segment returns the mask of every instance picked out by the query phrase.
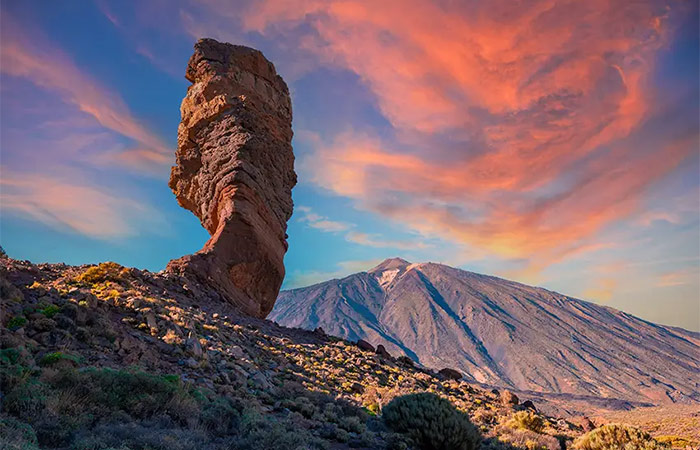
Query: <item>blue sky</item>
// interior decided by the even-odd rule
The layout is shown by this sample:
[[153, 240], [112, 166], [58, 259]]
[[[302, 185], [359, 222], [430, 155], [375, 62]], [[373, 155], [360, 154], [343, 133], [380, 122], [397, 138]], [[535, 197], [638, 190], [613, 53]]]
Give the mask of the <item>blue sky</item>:
[[173, 161], [180, 104], [188, 85], [183, 74], [196, 38], [210, 37], [260, 48], [290, 85], [294, 111], [294, 146], [299, 183], [293, 193], [296, 209], [289, 225], [286, 287], [300, 286], [366, 269], [387, 257], [400, 256], [412, 261], [434, 261], [513, 279], [618, 308], [656, 322], [700, 330], [698, 106], [698, 9], [692, 1], [671, 3], [535, 2], [514, 8], [507, 2], [386, 2], [379, 6], [365, 1], [146, 1], [140, 2], [3, 2], [0, 78], [0, 243], [14, 258], [78, 264], [109, 260], [157, 272], [171, 259], [198, 250], [209, 237], [196, 218], [178, 205], [166, 182]]

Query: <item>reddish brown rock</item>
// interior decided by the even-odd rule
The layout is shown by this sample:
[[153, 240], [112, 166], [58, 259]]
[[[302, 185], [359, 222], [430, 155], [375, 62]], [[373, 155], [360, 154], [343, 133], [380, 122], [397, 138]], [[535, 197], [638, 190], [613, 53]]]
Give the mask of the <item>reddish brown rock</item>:
[[188, 64], [186, 78], [192, 83], [182, 104], [175, 165], [172, 169], [169, 184], [180, 205], [194, 213], [212, 236], [199, 252], [169, 262], [167, 271], [194, 278], [215, 288], [228, 301], [236, 305], [247, 314], [263, 318], [272, 310], [284, 276], [283, 258], [287, 249], [286, 225], [293, 208], [291, 191], [296, 182], [292, 149], [291, 104], [288, 88], [271, 63], [259, 51], [246, 47], [222, 43], [209, 39], [202, 39], [195, 44], [195, 51]]

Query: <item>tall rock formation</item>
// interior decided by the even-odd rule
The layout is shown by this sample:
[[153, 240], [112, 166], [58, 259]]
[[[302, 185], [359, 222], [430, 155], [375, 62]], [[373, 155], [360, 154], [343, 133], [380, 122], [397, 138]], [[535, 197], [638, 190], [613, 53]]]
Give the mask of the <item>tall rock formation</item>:
[[264, 318], [273, 307], [284, 277], [283, 257], [287, 249], [286, 226], [293, 209], [291, 191], [296, 182], [292, 145], [292, 109], [287, 85], [260, 51], [242, 46], [221, 43], [211, 39], [201, 39], [195, 45], [195, 51], [188, 63], [186, 77], [192, 83], [181, 105], [181, 122], [179, 126], [176, 165], [172, 169], [169, 184], [181, 206], [193, 212], [212, 236], [200, 251], [169, 262], [166, 270], [196, 279], [215, 287], [226, 300], [236, 305], [247, 314]]

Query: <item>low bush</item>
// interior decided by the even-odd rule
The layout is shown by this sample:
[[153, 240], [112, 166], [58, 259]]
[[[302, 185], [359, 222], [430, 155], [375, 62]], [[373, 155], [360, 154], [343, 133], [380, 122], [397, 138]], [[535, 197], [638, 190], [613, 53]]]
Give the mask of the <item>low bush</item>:
[[77, 282], [91, 284], [108, 281], [119, 282], [123, 279], [123, 275], [124, 267], [114, 262], [105, 262], [89, 268], [75, 279]]
[[479, 447], [481, 436], [477, 429], [470, 421], [467, 415], [457, 410], [449, 401], [431, 393], [419, 393], [406, 395], [395, 398], [382, 409], [382, 417], [389, 428], [398, 433], [405, 434], [411, 438], [418, 447], [424, 450], [473, 450]]
[[536, 414], [530, 411], [520, 411], [515, 413], [507, 423], [509, 427], [517, 429], [526, 429], [538, 433], [540, 433], [544, 427], [544, 422], [542, 418]]
[[47, 366], [55, 364], [61, 361], [69, 361], [77, 364], [81, 361], [79, 357], [61, 352], [53, 352], [47, 354], [43, 356], [39, 362], [39, 364], [43, 366]]
[[577, 450], [658, 450], [667, 449], [668, 447], [656, 441], [647, 433], [637, 428], [629, 426], [617, 424], [608, 424], [591, 431], [577, 439], [572, 446]]
[[15, 316], [17, 317], [13, 317], [7, 322], [6, 327], [9, 329], [17, 329], [22, 327], [27, 323], [27, 319], [25, 317], [21, 316]]
[[46, 306], [39, 310], [39, 312], [48, 318], [53, 318], [60, 310], [60, 309], [57, 305], [51, 304], [50, 305], [46, 305]]
[[31, 426], [21, 422], [11, 417], [0, 418], [0, 443], [5, 450], [34, 450], [39, 448], [36, 434]]
[[265, 418], [254, 412], [248, 412], [242, 416], [240, 433], [241, 439], [234, 443], [230, 450], [253, 450], [286, 449], [292, 450], [321, 449], [325, 448], [324, 442], [316, 438], [307, 430], [296, 426], [292, 420], [277, 420], [273, 418]]

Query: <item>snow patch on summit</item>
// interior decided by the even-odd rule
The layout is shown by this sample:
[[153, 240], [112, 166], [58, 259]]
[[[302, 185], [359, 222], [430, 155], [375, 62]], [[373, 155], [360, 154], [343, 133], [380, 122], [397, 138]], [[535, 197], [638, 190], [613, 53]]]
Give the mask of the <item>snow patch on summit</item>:
[[377, 279], [381, 287], [384, 288], [390, 284], [395, 278], [398, 273], [399, 273], [400, 269], [392, 269], [381, 272], [381, 274], [378, 274]]

